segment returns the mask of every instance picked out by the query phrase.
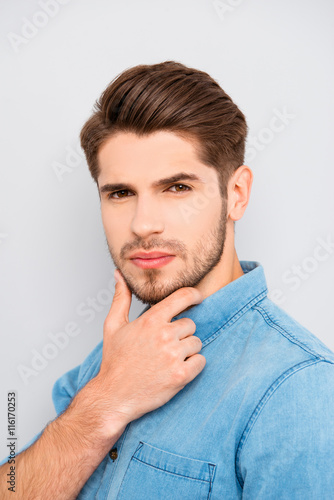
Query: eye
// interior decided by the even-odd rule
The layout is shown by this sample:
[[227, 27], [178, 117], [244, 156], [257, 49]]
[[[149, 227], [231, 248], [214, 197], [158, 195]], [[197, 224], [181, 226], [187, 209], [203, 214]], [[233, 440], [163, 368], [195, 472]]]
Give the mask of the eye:
[[[124, 199], [128, 197], [126, 194], [123, 193], [129, 193], [130, 191], [126, 189], [122, 189], [124, 190], [121, 190], [109, 193], [107, 197], [109, 199]], [[186, 185], [182, 184], [174, 184], [167, 189], [169, 190], [174, 187], [177, 188], [182, 188], [184, 189], [173, 191], [176, 193], [180, 194], [184, 192], [190, 191], [193, 189], [192, 188]], [[119, 196], [114, 196], [114, 195], [118, 195]]]
[[188, 186], [183, 184], [175, 184], [168, 189], [171, 189], [173, 187], [179, 187], [177, 188], [182, 187], [187, 189], [183, 189], [180, 191], [173, 191], [179, 193], [185, 192], [188, 191], [192, 190], [190, 189], [192, 188]]
[[114, 198], [115, 197], [113, 195], [121, 193], [127, 193], [130, 191], [125, 189], [123, 190], [121, 190], [109, 193], [108, 195], [108, 199], [115, 198], [113, 199], [119, 199], [126, 198], [126, 196], [122, 196]]

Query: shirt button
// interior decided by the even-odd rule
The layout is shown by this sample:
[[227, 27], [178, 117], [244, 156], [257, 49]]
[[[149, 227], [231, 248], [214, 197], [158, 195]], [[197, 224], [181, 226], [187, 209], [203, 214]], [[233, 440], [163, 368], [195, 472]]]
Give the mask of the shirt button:
[[114, 462], [117, 458], [118, 457], [117, 448], [112, 448], [114, 449], [110, 450], [109, 455]]

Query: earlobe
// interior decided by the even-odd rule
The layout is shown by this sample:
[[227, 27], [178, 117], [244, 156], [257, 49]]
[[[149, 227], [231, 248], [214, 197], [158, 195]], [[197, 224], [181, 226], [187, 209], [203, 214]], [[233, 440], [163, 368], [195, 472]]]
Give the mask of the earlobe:
[[245, 211], [249, 201], [253, 179], [253, 173], [251, 169], [246, 165], [242, 165], [235, 171], [230, 180], [228, 189], [229, 197], [229, 217], [234, 221], [241, 219]]

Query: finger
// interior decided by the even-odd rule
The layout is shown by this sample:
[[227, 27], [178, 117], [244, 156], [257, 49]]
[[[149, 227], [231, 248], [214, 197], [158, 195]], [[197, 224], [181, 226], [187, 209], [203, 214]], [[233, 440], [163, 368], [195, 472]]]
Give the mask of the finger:
[[149, 314], [154, 313], [158, 311], [159, 316], [166, 322], [170, 322], [172, 318], [192, 305], [200, 303], [204, 298], [203, 294], [200, 291], [193, 287], [184, 287], [175, 291], [167, 297], [158, 303], [152, 306], [145, 314]]
[[192, 319], [184, 317], [186, 318], [181, 318], [170, 323], [171, 328], [173, 328], [173, 331], [177, 337], [181, 340], [185, 338], [194, 334], [196, 330], [196, 325], [195, 323]]
[[117, 281], [115, 285], [115, 290], [111, 306], [108, 314], [105, 321], [109, 328], [117, 330], [125, 323], [129, 323], [129, 314], [132, 298], [132, 294], [119, 270], [115, 273], [115, 280], [117, 277]]
[[205, 367], [206, 361], [205, 357], [201, 354], [195, 354], [185, 360], [183, 364], [182, 377], [182, 384], [180, 384], [180, 388], [182, 389], [198, 375], [203, 369]]
[[195, 378], [204, 368], [206, 364], [206, 359], [203, 355], [199, 354], [194, 354], [186, 359], [184, 362], [186, 366], [186, 376], [185, 385], [187, 384]]
[[186, 337], [188, 338], [183, 339], [181, 345], [182, 345], [184, 360], [189, 357], [194, 355], [200, 352], [202, 348], [202, 342], [199, 337], [193, 335], [190, 337]]

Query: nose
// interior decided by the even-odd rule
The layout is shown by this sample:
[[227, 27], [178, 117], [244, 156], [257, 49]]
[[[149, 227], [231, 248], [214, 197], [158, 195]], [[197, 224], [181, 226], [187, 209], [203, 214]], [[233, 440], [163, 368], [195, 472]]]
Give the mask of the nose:
[[132, 232], [136, 234], [139, 238], [145, 238], [153, 233], [162, 233], [164, 230], [164, 222], [162, 214], [158, 202], [153, 200], [148, 196], [142, 196], [141, 199], [138, 195], [137, 202], [135, 208], [135, 212], [132, 219], [131, 228]]

